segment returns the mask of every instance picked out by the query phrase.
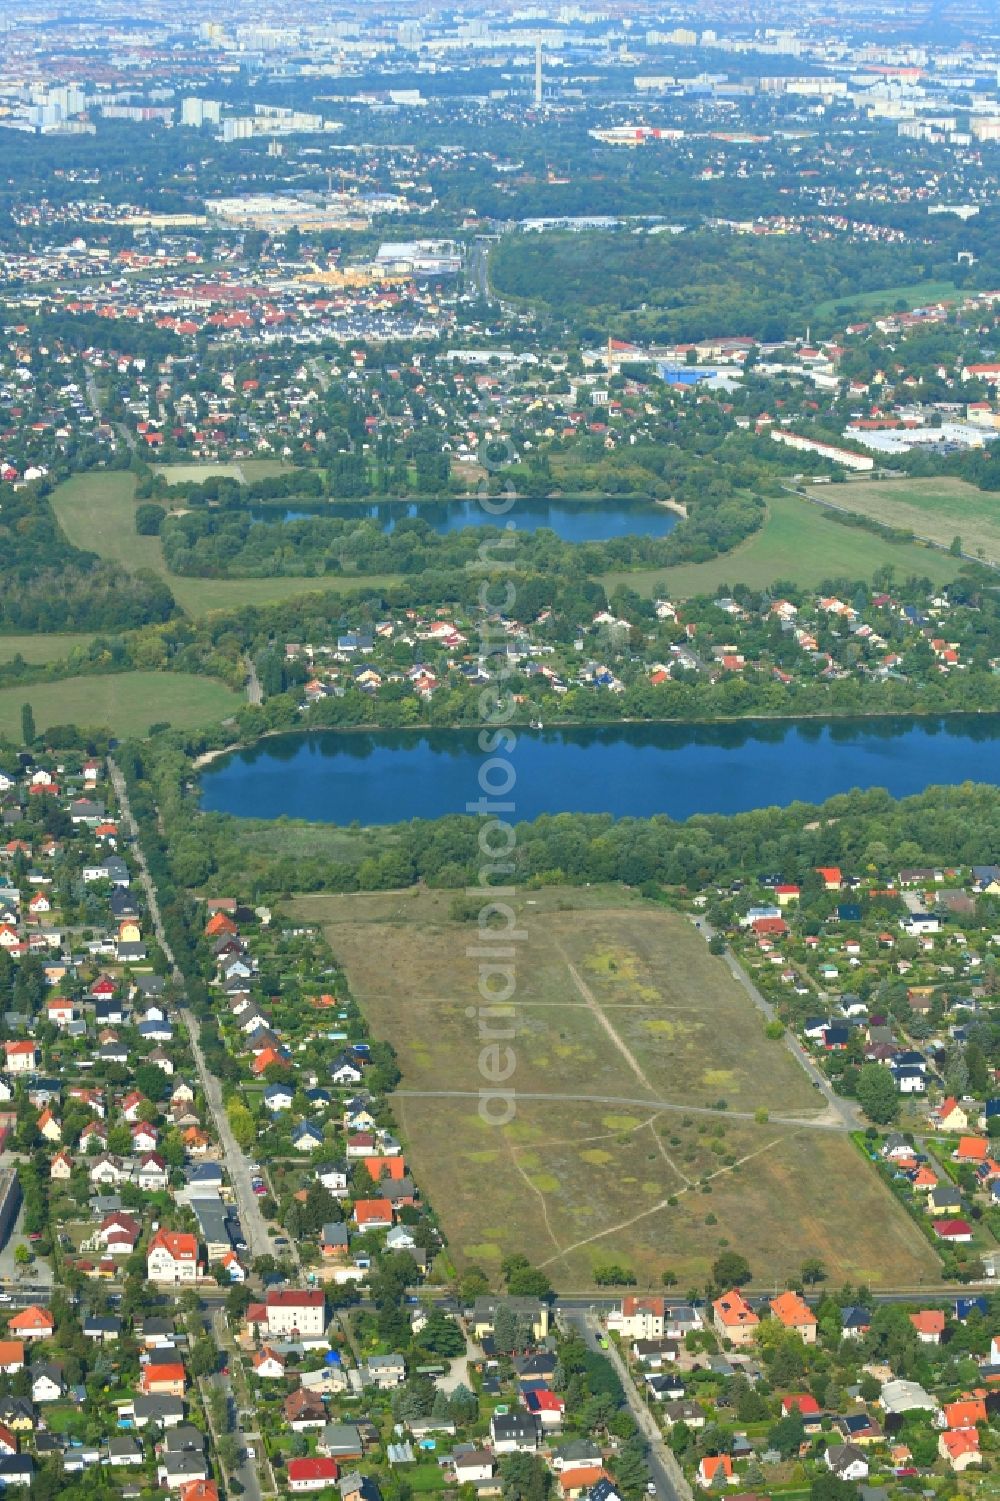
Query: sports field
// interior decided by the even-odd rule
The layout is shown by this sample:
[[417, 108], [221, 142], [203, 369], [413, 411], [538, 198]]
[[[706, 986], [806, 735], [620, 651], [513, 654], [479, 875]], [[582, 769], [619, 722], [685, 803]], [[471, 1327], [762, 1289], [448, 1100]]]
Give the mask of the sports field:
[[849, 482], [824, 496], [837, 505], [895, 527], [907, 529], [948, 548], [956, 535], [960, 536], [964, 553], [1000, 566], [1000, 493], [983, 491], [959, 478], [939, 478]]
[[182, 730], [214, 723], [235, 713], [246, 700], [215, 679], [180, 673], [130, 672], [106, 676], [85, 676], [0, 690], [0, 733], [19, 743], [21, 734], [21, 705], [30, 702], [37, 729], [43, 730], [53, 725], [73, 723], [86, 728], [108, 728], [118, 737], [146, 734], [151, 724], [166, 722]]
[[[608, 592], [620, 584], [649, 596], [664, 589], [668, 598], [681, 599], [718, 590], [720, 586], [741, 583], [755, 589], [767, 588], [777, 580], [790, 580], [808, 588], [828, 579], [870, 580], [877, 569], [890, 564], [898, 580], [924, 575], [939, 586], [953, 579], [961, 564], [960, 560], [916, 543], [892, 543], [862, 529], [853, 529], [824, 516], [821, 507], [788, 493], [767, 499], [768, 516], [761, 529], [733, 551], [707, 562], [634, 572], [617, 571], [600, 577]], [[838, 485], [823, 493], [839, 505], [842, 491], [851, 487]]]
[[808, 1256], [819, 1255], [833, 1278], [910, 1284], [937, 1275], [936, 1257], [826, 1110], [823, 1101], [784, 1045], [765, 1039], [762, 1016], [687, 919], [616, 889], [549, 889], [516, 900], [518, 924], [527, 934], [518, 944], [511, 1020], [485, 1023], [511, 1029], [516, 1113], [507, 1125], [488, 1124], [480, 1115], [482, 1031], [474, 925], [450, 919], [451, 893], [421, 891], [373, 895], [301, 897], [292, 906], [295, 917], [321, 923], [373, 1030], [396, 1046], [404, 1079], [393, 1103], [416, 1175], [444, 1224], [454, 1259], [494, 1268], [507, 1251], [524, 1250], [565, 1290], [590, 1287], [596, 1268], [611, 1261], [627, 1264], [642, 1285], [655, 1284], [668, 1266], [685, 1282], [703, 1280], [721, 1245], [744, 1250], [763, 1281], [796, 1272]]
[[260, 459], [244, 459], [233, 462], [175, 463], [156, 465], [156, 471], [170, 484], [189, 482], [200, 482], [205, 479], [226, 477], [235, 479], [242, 484], [248, 484], [261, 479], [273, 477], [287, 472], [290, 467], [278, 460]]
[[58, 521], [72, 544], [119, 563], [131, 571], [148, 568], [164, 577], [180, 607], [194, 617], [214, 611], [277, 602], [308, 592], [336, 590], [344, 592], [367, 585], [377, 586], [395, 581], [393, 574], [356, 578], [346, 575], [334, 577], [288, 577], [237, 579], [188, 578], [170, 572], [165, 565], [159, 538], [137, 535], [135, 528], [135, 477], [125, 472], [91, 472], [73, 477], [55, 489], [51, 501]]

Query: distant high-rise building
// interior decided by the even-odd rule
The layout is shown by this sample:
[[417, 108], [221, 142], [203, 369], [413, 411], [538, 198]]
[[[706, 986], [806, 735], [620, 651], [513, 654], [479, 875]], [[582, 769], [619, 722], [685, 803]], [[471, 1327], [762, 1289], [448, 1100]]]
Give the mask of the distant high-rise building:
[[536, 39], [535, 54], [535, 68], [534, 101], [536, 108], [541, 108], [543, 101], [543, 74], [542, 51], [542, 41], [540, 37]]
[[207, 125], [219, 125], [221, 120], [221, 102], [188, 97], [182, 100], [180, 125], [197, 128]]

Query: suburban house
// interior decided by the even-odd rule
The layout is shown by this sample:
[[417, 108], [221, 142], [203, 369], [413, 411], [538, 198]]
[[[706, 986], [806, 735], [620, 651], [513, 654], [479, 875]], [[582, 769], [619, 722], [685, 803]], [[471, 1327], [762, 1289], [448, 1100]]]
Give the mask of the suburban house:
[[718, 1297], [713, 1303], [713, 1324], [719, 1337], [735, 1345], [748, 1345], [753, 1342], [759, 1323], [758, 1317], [737, 1288]]
[[318, 1455], [314, 1457], [289, 1459], [286, 1468], [286, 1474], [289, 1490], [294, 1493], [322, 1490], [336, 1483], [339, 1475], [338, 1464], [331, 1458]]
[[199, 1277], [198, 1245], [197, 1238], [191, 1233], [170, 1231], [161, 1229], [151, 1238], [147, 1254], [147, 1275], [150, 1281], [173, 1283], [195, 1283]]
[[53, 1314], [47, 1309], [37, 1305], [32, 1305], [13, 1315], [8, 1321], [8, 1333], [25, 1342], [33, 1342], [51, 1338], [55, 1330], [55, 1320]]
[[477, 1341], [493, 1333], [496, 1313], [501, 1304], [506, 1306], [517, 1319], [530, 1327], [534, 1340], [541, 1341], [549, 1334], [549, 1309], [547, 1304], [536, 1298], [511, 1296], [482, 1296], [475, 1300], [472, 1318], [472, 1332]]
[[264, 1303], [251, 1305], [247, 1313], [248, 1328], [255, 1328], [270, 1339], [298, 1339], [305, 1338], [322, 1339], [326, 1329], [325, 1300], [322, 1290], [277, 1289], [269, 1291]]
[[817, 1337], [817, 1323], [816, 1316], [805, 1301], [795, 1292], [787, 1291], [770, 1301], [771, 1314], [786, 1328], [798, 1334], [806, 1344], [815, 1344]]
[[515, 1452], [534, 1452], [539, 1446], [539, 1428], [534, 1417], [524, 1411], [515, 1410], [505, 1413], [494, 1413], [491, 1419], [491, 1434], [493, 1449], [496, 1454], [503, 1454]]
[[619, 1333], [626, 1340], [663, 1338], [664, 1330], [665, 1303], [663, 1298], [627, 1296], [623, 1298], [620, 1310], [613, 1311], [608, 1318], [608, 1329]]

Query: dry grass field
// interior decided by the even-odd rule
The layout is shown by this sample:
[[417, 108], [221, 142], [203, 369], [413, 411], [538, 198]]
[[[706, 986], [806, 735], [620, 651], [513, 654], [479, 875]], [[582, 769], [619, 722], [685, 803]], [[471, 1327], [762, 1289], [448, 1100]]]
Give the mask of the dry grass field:
[[857, 481], [838, 486], [827, 497], [835, 504], [892, 526], [911, 529], [915, 534], [948, 547], [956, 535], [961, 537], [964, 552], [994, 565], [1000, 564], [1000, 495], [979, 489], [960, 479], [939, 477], [931, 479], [904, 479], [884, 481]]
[[560, 1289], [587, 1289], [601, 1263], [624, 1262], [644, 1285], [654, 1285], [669, 1266], [685, 1284], [703, 1279], [720, 1247], [742, 1248], [762, 1278], [784, 1277], [818, 1254], [833, 1278], [897, 1284], [934, 1280], [937, 1258], [844, 1134], [821, 1124], [819, 1097], [786, 1048], [765, 1038], [762, 1017], [686, 919], [617, 889], [551, 889], [518, 898], [517, 987], [511, 1004], [517, 1114], [502, 1128], [479, 1117], [481, 1046], [474, 925], [450, 920], [452, 893], [428, 891], [297, 898], [293, 914], [322, 925], [375, 1034], [395, 1043], [404, 1077], [394, 1103], [415, 1173], [444, 1222], [454, 1259], [495, 1269], [505, 1252], [521, 1249], [546, 1267]]

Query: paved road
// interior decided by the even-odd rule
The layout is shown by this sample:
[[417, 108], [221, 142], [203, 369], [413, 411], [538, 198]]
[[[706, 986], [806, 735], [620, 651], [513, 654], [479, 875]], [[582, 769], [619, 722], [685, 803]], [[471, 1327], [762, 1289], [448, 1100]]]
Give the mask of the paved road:
[[[207, 1067], [200, 1044], [200, 1023], [188, 1008], [181, 1008], [179, 1014], [188, 1033], [197, 1071], [223, 1151], [223, 1158], [231, 1179], [240, 1220], [251, 1258], [272, 1251], [268, 1229], [251, 1184], [250, 1160], [236, 1142], [224, 1107], [220, 1082]], [[114, 761], [109, 758], [110, 776], [126, 826], [132, 836], [134, 852], [154, 931], [171, 967], [171, 974], [179, 992], [183, 992], [185, 982], [165, 935], [156, 892], [139, 839], [137, 826], [130, 805], [124, 777]]]
[[[692, 1493], [676, 1459], [665, 1442], [659, 1426], [637, 1389], [626, 1366], [614, 1344], [609, 1341], [607, 1350], [603, 1351], [614, 1367], [622, 1383], [628, 1406], [648, 1446], [646, 1459], [660, 1501], [692, 1501]], [[591, 1350], [600, 1350], [597, 1338], [598, 1320], [586, 1307], [573, 1307], [559, 1302], [559, 1315], [562, 1325], [577, 1330]]]
[[[240, 1454], [240, 1463], [234, 1473], [251, 1501], [261, 1501], [264, 1494], [273, 1494], [276, 1488], [255, 1412], [249, 1408], [253, 1420], [244, 1424], [240, 1419], [241, 1406], [236, 1393], [232, 1376], [235, 1362], [242, 1360], [222, 1309], [218, 1307], [205, 1321], [205, 1325], [227, 1358], [228, 1373], [216, 1372], [209, 1380], [221, 1389], [226, 1399], [230, 1426]], [[248, 1446], [255, 1450], [255, 1458], [248, 1457]], [[261, 1486], [261, 1473], [264, 1477], [265, 1486]], [[244, 1374], [243, 1388], [247, 1389]]]
[[260, 706], [263, 702], [263, 692], [253, 658], [248, 656], [245, 660], [247, 676], [247, 698], [249, 704]]
[[220, 1082], [206, 1065], [200, 1043], [200, 1023], [190, 1011], [184, 1011], [184, 1016], [198, 1073], [223, 1150], [223, 1159], [229, 1173], [244, 1234], [251, 1258], [273, 1251], [269, 1230], [252, 1187], [252, 1176], [249, 1158], [236, 1142], [224, 1107]]
[[[104, 420], [99, 393], [93, 373], [88, 370], [86, 378], [86, 393], [95, 417], [100, 421]], [[132, 453], [136, 452], [137, 446], [137, 436], [123, 423], [117, 422], [112, 424]]]
[[[786, 1030], [783, 1040], [788, 1050], [824, 1098], [827, 1108], [827, 1121], [817, 1120], [814, 1124], [824, 1124], [829, 1128], [847, 1131], [856, 1130], [865, 1124], [856, 1103], [837, 1094], [823, 1073], [812, 1060], [790, 1028]], [[769, 1003], [727, 946], [723, 959], [734, 978], [746, 991], [756, 1007], [768, 1021], [779, 1019], [773, 1005]], [[704, 918], [694, 919], [707, 943], [714, 935], [714, 931]]]

